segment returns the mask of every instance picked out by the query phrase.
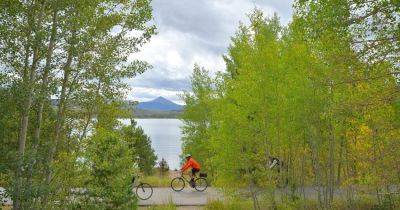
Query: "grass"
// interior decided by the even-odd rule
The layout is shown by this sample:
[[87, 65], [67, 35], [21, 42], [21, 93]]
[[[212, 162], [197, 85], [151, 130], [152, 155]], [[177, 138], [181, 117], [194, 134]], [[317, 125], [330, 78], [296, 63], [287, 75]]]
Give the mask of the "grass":
[[153, 171], [152, 175], [142, 176], [139, 179], [139, 181], [150, 184], [151, 185], [154, 187], [170, 187], [171, 180], [178, 175], [179, 172], [175, 171], [167, 171], [163, 172], [163, 176], [161, 176], [160, 171], [158, 168], [154, 168]]
[[154, 187], [169, 187], [172, 179], [167, 175], [165, 175], [162, 177], [158, 175], [153, 175], [151, 176], [146, 176], [141, 178], [140, 181], [143, 182], [148, 183]]
[[253, 207], [252, 203], [248, 201], [244, 201], [242, 200], [240, 201], [236, 200], [226, 201], [222, 201], [216, 200], [218, 201], [212, 201], [208, 203], [205, 207], [205, 210], [235, 210], [252, 209]]
[[[387, 203], [387, 201], [379, 204], [375, 200], [368, 197], [360, 197], [351, 203], [350, 203], [345, 200], [341, 199], [334, 200], [330, 209], [339, 210], [343, 209], [362, 210], [377, 210], [396, 209], [400, 209], [400, 198], [392, 199], [390, 204]], [[297, 200], [293, 201], [289, 199], [282, 199], [284, 200], [276, 199], [276, 204], [272, 204], [269, 199], [265, 198], [260, 201], [260, 209], [293, 210], [301, 209], [314, 210], [322, 209], [315, 200]], [[208, 203], [205, 207], [206, 210], [232, 210], [253, 209], [253, 204], [251, 200], [241, 199], [236, 198], [224, 201], [212, 201]]]

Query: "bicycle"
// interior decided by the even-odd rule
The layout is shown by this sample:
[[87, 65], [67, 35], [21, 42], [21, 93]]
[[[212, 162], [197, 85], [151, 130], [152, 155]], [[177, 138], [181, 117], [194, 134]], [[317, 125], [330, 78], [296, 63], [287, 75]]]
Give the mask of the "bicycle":
[[[183, 175], [185, 174], [181, 173], [180, 176], [173, 179], [172, 180], [170, 185], [173, 190], [177, 192], [181, 191], [184, 189], [185, 185], [185, 183], [188, 183], [190, 186], [190, 179], [188, 179]], [[197, 191], [202, 192], [208, 187], [208, 184], [206, 179], [207, 175], [208, 174], [202, 173], [200, 173], [200, 177], [197, 177], [197, 175], [194, 176], [194, 187]]]
[[[135, 191], [138, 198], [142, 200], [146, 200], [150, 198], [151, 197], [153, 193], [153, 189], [151, 185], [147, 183], [139, 182], [140, 183], [136, 186], [136, 190]], [[134, 188], [135, 178], [136, 177], [133, 177], [132, 180], [132, 185]]]

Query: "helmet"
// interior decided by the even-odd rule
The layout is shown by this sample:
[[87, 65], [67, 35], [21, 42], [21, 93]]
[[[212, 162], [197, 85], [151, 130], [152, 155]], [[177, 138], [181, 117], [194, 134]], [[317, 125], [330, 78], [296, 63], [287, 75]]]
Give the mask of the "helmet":
[[187, 154], [186, 153], [185, 158], [187, 158], [191, 157], [191, 154]]

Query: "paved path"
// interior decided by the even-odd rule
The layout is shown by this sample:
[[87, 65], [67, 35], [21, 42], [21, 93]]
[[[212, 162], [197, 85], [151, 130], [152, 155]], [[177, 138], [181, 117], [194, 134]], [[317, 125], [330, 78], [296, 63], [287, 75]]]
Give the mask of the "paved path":
[[[169, 188], [154, 188], [153, 194], [151, 198], [147, 200], [143, 201], [144, 200], [139, 200], [139, 205], [142, 206], [159, 205], [168, 204], [172, 203], [178, 206], [186, 206], [190, 209], [189, 207], [202, 206], [206, 205], [208, 201], [215, 200], [219, 200], [223, 198], [222, 193], [218, 192], [215, 188], [209, 187], [203, 192], [199, 192], [192, 188], [186, 188], [180, 192], [176, 192]], [[4, 193], [4, 188], [0, 188], [0, 204], [8, 205], [12, 205], [12, 202], [10, 198], [6, 198], [1, 195]]]
[[[203, 210], [206, 208], [203, 206], [176, 206], [176, 209], [179, 210]], [[141, 210], [148, 210], [153, 208], [150, 206], [139, 206], [138, 209]]]
[[153, 194], [151, 198], [147, 200], [139, 200], [139, 206], [158, 205], [167, 204], [172, 203], [178, 206], [201, 206], [205, 205], [210, 201], [215, 200], [219, 200], [223, 199], [222, 193], [219, 192], [214, 188], [209, 187], [203, 192], [199, 192], [194, 189], [190, 188], [186, 188], [180, 192], [176, 192], [169, 188], [154, 188]]

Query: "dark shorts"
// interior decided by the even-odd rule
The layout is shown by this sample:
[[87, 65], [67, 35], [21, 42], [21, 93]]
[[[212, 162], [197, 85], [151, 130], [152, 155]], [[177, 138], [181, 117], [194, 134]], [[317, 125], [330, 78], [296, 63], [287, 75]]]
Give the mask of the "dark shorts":
[[192, 170], [192, 175], [194, 175], [201, 170], [199, 169], [192, 168], [191, 172]]

